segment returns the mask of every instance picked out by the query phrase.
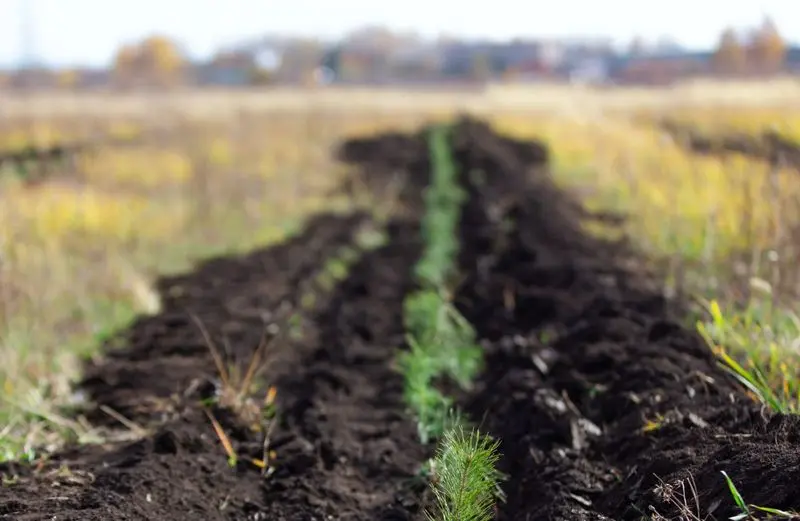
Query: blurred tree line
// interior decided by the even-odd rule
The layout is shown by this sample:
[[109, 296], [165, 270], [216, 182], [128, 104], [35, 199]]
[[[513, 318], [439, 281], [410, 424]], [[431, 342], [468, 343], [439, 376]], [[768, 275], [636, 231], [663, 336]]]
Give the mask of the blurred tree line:
[[[649, 44], [640, 38], [634, 38], [625, 52], [591, 44], [549, 42], [521, 39], [491, 45], [444, 36], [436, 40], [425, 39], [412, 32], [405, 33], [378, 26], [369, 26], [356, 29], [337, 42], [326, 45], [314, 38], [263, 38], [220, 51], [210, 59], [196, 61], [172, 38], [158, 33], [116, 49], [109, 68], [39, 69], [0, 72], [0, 88], [27, 88], [38, 85], [69, 90], [110, 87], [122, 90], [146, 88], [166, 89], [192, 85], [265, 85], [275, 83], [313, 86], [333, 79], [346, 83], [375, 83], [399, 81], [435, 81], [443, 79], [480, 82], [502, 79], [512, 81], [524, 77], [545, 77], [560, 66], [558, 80], [569, 77], [568, 71], [584, 62], [621, 60], [623, 72], [626, 67], [645, 79], [660, 75], [667, 79], [689, 73], [699, 75], [710, 74], [731, 77], [772, 75], [798, 66], [796, 51], [787, 52], [788, 47], [772, 20], [767, 19], [748, 33], [726, 28], [720, 35], [715, 52], [690, 53], [668, 38]], [[569, 63], [562, 63], [552, 56], [568, 56]], [[682, 61], [682, 52], [691, 58]], [[614, 68], [614, 74], [625, 76]]]
[[[214, 79], [223, 84], [227, 80], [237, 84], [265, 85], [280, 80], [295, 83], [312, 83], [323, 56], [323, 44], [311, 39], [296, 39], [282, 47], [280, 59], [272, 64], [261, 63], [258, 54], [242, 50], [221, 50], [206, 63], [200, 64], [192, 63], [188, 56], [174, 40], [162, 35], [153, 35], [138, 43], [124, 45], [116, 52], [112, 67], [112, 82], [115, 87], [123, 89], [144, 87], [169, 88], [202, 80], [202, 70], [208, 70], [219, 74]], [[229, 79], [224, 76], [226, 72], [232, 75]]]
[[742, 34], [731, 28], [726, 28], [721, 34], [711, 62], [715, 72], [726, 75], [769, 74], [774, 74], [782, 70], [785, 62], [787, 44], [772, 19], [766, 18], [760, 26], [747, 34]]

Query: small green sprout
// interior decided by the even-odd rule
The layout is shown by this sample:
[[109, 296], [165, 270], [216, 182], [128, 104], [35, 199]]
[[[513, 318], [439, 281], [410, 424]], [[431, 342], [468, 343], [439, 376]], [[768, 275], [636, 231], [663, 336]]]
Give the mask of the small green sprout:
[[732, 480], [725, 471], [721, 471], [733, 500], [741, 512], [729, 518], [732, 521], [755, 520], [755, 512], [761, 512], [769, 515], [771, 519], [779, 518], [780, 519], [796, 519], [798, 514], [773, 508], [747, 504], [735, 485]]

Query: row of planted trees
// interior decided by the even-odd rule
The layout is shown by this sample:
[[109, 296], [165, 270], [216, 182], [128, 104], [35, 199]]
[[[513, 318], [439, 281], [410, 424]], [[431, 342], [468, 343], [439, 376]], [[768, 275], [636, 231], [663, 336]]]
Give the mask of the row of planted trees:
[[503, 497], [499, 485], [502, 477], [495, 467], [499, 458], [498, 441], [483, 433], [458, 409], [453, 398], [439, 389], [435, 383], [442, 378], [448, 378], [463, 390], [469, 390], [484, 364], [483, 353], [472, 325], [461, 315], [452, 302], [452, 285], [457, 276], [459, 250], [458, 225], [467, 195], [463, 188], [451, 149], [451, 126], [436, 126], [430, 132], [431, 181], [424, 194], [425, 212], [421, 224], [423, 251], [413, 270], [419, 289], [407, 295], [404, 304], [404, 319], [409, 349], [402, 352], [398, 360], [404, 379], [404, 399], [416, 418], [420, 440], [424, 444], [435, 442], [437, 446], [436, 455], [427, 465], [436, 506], [428, 518], [432, 521], [488, 521], [494, 517], [494, 504]]

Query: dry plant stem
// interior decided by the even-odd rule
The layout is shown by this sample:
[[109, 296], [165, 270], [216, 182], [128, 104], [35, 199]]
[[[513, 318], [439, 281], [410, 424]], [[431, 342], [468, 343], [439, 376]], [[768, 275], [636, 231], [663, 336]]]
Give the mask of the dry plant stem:
[[211, 423], [229, 459], [230, 464], [234, 466], [237, 460], [237, 456], [229, 437], [227, 435], [221, 425], [208, 408], [203, 408]]
[[149, 434], [149, 431], [138, 424], [132, 421], [116, 411], [105, 405], [100, 405], [99, 409], [118, 421], [136, 435], [140, 437], [143, 437]]
[[267, 476], [271, 473], [273, 468], [271, 464], [271, 449], [270, 447], [272, 434], [276, 425], [276, 419], [271, 419], [264, 431], [264, 437], [262, 447], [262, 460], [264, 464], [262, 471], [262, 476]]
[[270, 342], [267, 341], [267, 333], [265, 330], [261, 337], [259, 345], [253, 355], [247, 369], [237, 396], [238, 399], [242, 399], [249, 388], [254, 377], [258, 371], [263, 354]]
[[[680, 481], [676, 484], [668, 484], [659, 479], [660, 484], [656, 487], [655, 492], [661, 500], [673, 505], [680, 513], [682, 517], [680, 521], [706, 521], [710, 516], [702, 517], [701, 509], [695, 481], [692, 475], [688, 478]], [[659, 514], [653, 506], [650, 507], [655, 519], [660, 520], [667, 520]], [[689, 489], [687, 494], [687, 484]]]
[[224, 363], [220, 352], [201, 320], [195, 314], [189, 314], [200, 330], [205, 340], [217, 368], [219, 375], [224, 387], [228, 388], [230, 384], [229, 373]]
[[771, 206], [773, 210], [774, 232], [773, 242], [774, 246], [774, 251], [778, 258], [774, 259], [770, 259], [771, 275], [771, 282], [773, 290], [772, 297], [773, 305], [777, 305], [779, 299], [781, 294], [781, 272], [780, 268], [781, 264], [780, 253], [782, 251], [783, 237], [783, 226], [782, 217], [783, 215], [782, 200], [780, 196], [780, 188], [779, 169], [777, 165], [770, 168], [768, 177], [770, 193]]

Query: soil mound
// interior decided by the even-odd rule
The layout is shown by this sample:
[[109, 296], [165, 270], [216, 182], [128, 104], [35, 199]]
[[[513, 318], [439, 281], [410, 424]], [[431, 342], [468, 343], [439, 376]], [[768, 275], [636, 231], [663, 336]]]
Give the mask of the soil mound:
[[192, 389], [208, 390], [208, 384], [218, 376], [207, 340], [196, 320], [200, 322], [215, 345], [222, 350], [231, 363], [246, 367], [271, 325], [279, 322], [278, 309], [296, 307], [301, 296], [298, 288], [320, 268], [322, 262], [351, 241], [355, 230], [367, 218], [362, 214], [343, 216], [322, 214], [308, 222], [302, 234], [272, 248], [240, 256], [216, 258], [202, 263], [193, 272], [161, 279], [156, 285], [162, 300], [162, 310], [158, 315], [141, 318], [107, 342], [106, 357], [88, 366], [79, 387], [97, 408], [89, 412], [94, 424], [103, 423], [120, 426], [116, 420], [100, 411], [99, 406], [108, 407], [133, 421], [147, 425], [154, 421], [163, 421], [169, 412], [170, 401]]
[[351, 193], [357, 185], [366, 187], [370, 193], [379, 194], [384, 193], [388, 186], [393, 184], [399, 186], [398, 195], [404, 203], [411, 205], [417, 211], [421, 210], [423, 188], [427, 185], [429, 179], [430, 159], [427, 137], [429, 129], [425, 128], [414, 134], [389, 133], [376, 136], [349, 139], [341, 144], [336, 152], [337, 158], [344, 163], [356, 167], [355, 171], [342, 188]]
[[419, 499], [425, 490], [426, 482], [418, 476], [421, 463], [431, 454], [419, 444], [416, 425], [407, 413], [403, 398], [403, 380], [394, 363], [398, 347], [404, 345], [403, 302], [406, 294], [413, 289], [411, 270], [421, 249], [417, 222], [400, 222], [390, 225], [388, 245], [364, 256], [352, 269], [352, 274], [336, 288], [327, 306], [308, 321], [317, 325], [316, 341], [311, 343], [298, 359], [294, 369], [287, 371], [275, 381], [285, 398], [281, 406], [283, 422], [275, 435], [275, 445], [280, 457], [278, 469], [265, 486], [264, 519], [306, 520], [324, 518], [357, 521], [423, 519]]
[[[796, 451], [797, 420], [778, 416], [766, 419], [761, 411], [717, 365], [713, 356], [697, 333], [685, 327], [644, 275], [631, 268], [631, 251], [584, 234], [573, 201], [558, 191], [541, 168], [528, 193], [518, 196], [501, 220], [490, 213], [496, 194], [473, 182], [461, 229], [462, 269], [467, 277], [456, 296], [459, 308], [485, 341], [489, 360], [476, 392], [462, 399], [474, 418], [484, 418], [484, 428], [502, 440], [503, 470], [511, 477], [505, 488], [509, 500], [500, 509], [499, 519], [632, 520], [657, 512], [669, 519], [684, 519], [700, 505], [699, 519], [711, 514], [720, 520], [737, 512], [720, 471], [727, 471], [747, 501], [775, 508], [798, 509], [800, 498], [788, 484], [800, 477], [800, 459]], [[501, 150], [503, 140], [485, 132], [479, 138], [469, 129], [455, 151], [462, 171], [474, 167], [476, 150]], [[518, 178], [521, 171], [501, 169], [525, 161], [507, 147], [504, 159], [494, 159], [493, 177]]]

